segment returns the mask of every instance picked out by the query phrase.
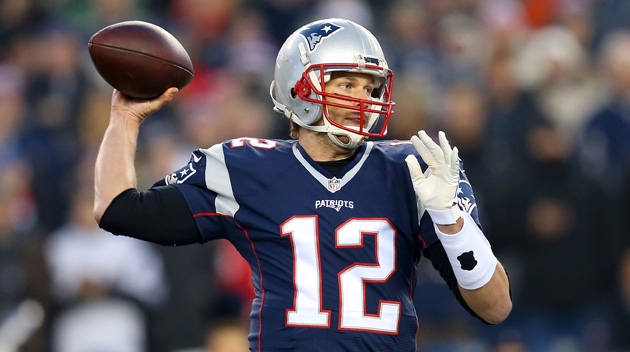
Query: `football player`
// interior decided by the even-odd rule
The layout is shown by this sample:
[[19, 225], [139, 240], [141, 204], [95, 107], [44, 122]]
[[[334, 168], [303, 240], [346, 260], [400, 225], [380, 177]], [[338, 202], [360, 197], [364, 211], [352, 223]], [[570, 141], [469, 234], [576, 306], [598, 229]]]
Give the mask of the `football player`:
[[510, 285], [505, 272], [481, 230], [472, 190], [460, 166], [457, 149], [451, 147], [443, 132], [439, 134], [438, 145], [423, 130], [408, 141], [366, 141], [368, 137], [384, 137], [393, 108], [392, 93], [394, 76], [375, 37], [364, 27], [345, 19], [327, 19], [309, 23], [290, 35], [279, 52], [270, 91], [276, 109], [290, 120], [292, 140], [238, 138], [193, 152], [189, 162], [145, 191], [137, 191], [133, 163], [140, 122], [176, 96], [177, 88], [168, 89], [161, 97], [148, 101], [130, 100], [114, 90], [110, 121], [96, 161], [95, 196], [95, 216], [101, 227], [117, 235], [124, 235], [166, 245], [201, 243], [222, 237], [230, 241], [251, 266], [256, 296], [252, 303], [249, 343], [251, 351], [415, 351], [418, 325], [412, 300], [419, 258], [423, 255], [430, 259], [465, 309], [488, 324], [503, 322], [511, 310]]

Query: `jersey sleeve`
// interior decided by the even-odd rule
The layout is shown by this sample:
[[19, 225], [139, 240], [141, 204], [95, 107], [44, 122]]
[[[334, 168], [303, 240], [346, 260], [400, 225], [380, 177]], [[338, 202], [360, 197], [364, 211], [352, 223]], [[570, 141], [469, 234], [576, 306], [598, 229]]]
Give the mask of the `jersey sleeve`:
[[467, 212], [472, 218], [475, 222], [480, 228], [482, 227], [481, 223], [479, 219], [478, 209], [475, 198], [472, 186], [465, 173], [463, 166], [463, 162], [460, 161], [460, 180], [458, 189], [457, 194], [457, 198], [458, 204], [461, 210]]
[[197, 224], [203, 242], [215, 239], [227, 237], [225, 225], [234, 215], [238, 208], [233, 196], [229, 173], [225, 163], [225, 158], [222, 144], [218, 144], [210, 148], [194, 150], [187, 165], [167, 175], [152, 186], [157, 187], [168, 185], [173, 185], [180, 190]]
[[144, 192], [139, 192], [134, 188], [127, 189], [113, 199], [102, 216], [99, 226], [105, 230], [117, 235], [122, 235], [163, 245], [183, 245], [201, 242], [201, 238], [196, 224], [180, 191], [173, 186], [162, 186], [152, 188]]

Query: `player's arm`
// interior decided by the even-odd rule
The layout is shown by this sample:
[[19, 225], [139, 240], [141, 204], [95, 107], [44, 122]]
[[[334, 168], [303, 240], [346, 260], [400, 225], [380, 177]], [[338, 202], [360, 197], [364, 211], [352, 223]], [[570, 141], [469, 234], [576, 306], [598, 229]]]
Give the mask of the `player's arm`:
[[134, 162], [140, 125], [148, 116], [157, 111], [165, 104], [173, 99], [178, 90], [174, 88], [170, 88], [159, 97], [153, 100], [141, 100], [129, 99], [115, 89], [113, 93], [109, 124], [101, 144], [97, 157], [95, 168], [95, 185], [94, 214], [96, 221], [100, 223], [103, 214], [114, 198], [124, 191], [137, 186], [136, 173]]
[[478, 226], [469, 214], [460, 210], [455, 200], [459, 183], [459, 161], [457, 148], [451, 148], [443, 132], [439, 134], [439, 147], [423, 130], [416, 136], [412, 137], [411, 141], [420, 155], [430, 168], [431, 174], [426, 178], [415, 156], [410, 155], [406, 159], [416, 195], [429, 213], [434, 224], [436, 233], [447, 255], [458, 283], [463, 299], [474, 312], [485, 321], [492, 324], [501, 323], [509, 314], [512, 307], [509, 281], [505, 271], [494, 255], [487, 240]]
[[179, 245], [184, 245], [203, 242], [195, 220], [183, 195], [177, 187], [171, 185], [169, 186], [154, 187], [146, 191], [141, 192], [133, 188], [127, 189], [117, 196], [106, 209], [99, 224], [101, 228], [116, 235], [122, 235], [155, 243], [168, 246]]
[[141, 122], [172, 99], [177, 92], [177, 88], [171, 88], [158, 98], [153, 100], [136, 100], [128, 99], [117, 91], [113, 92], [110, 121], [98, 153], [95, 169], [95, 193], [94, 216], [102, 228], [117, 235], [124, 235], [164, 245], [178, 245], [201, 242], [201, 236], [186, 202], [180, 190], [173, 186], [157, 187], [141, 193], [136, 188], [136, 173], [134, 163], [137, 139]]
[[502, 322], [510, 313], [512, 306], [509, 280], [503, 267], [493, 254], [489, 244], [479, 227], [468, 213], [462, 211], [462, 215], [454, 225], [435, 225], [437, 234], [449, 260], [458, 283], [460, 294], [466, 303], [477, 315], [490, 324], [497, 324]]
[[498, 262], [491, 278], [488, 282], [478, 289], [470, 290], [459, 287], [460, 293], [470, 308], [483, 318], [487, 322], [491, 324], [498, 324], [505, 320], [509, 314], [512, 308], [509, 279], [501, 263]]

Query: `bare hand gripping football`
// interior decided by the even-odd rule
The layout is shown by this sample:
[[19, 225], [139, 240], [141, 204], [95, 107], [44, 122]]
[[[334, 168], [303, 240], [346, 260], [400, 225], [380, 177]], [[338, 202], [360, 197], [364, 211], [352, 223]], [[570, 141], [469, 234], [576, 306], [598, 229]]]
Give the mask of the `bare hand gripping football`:
[[170, 87], [181, 89], [191, 81], [194, 75], [193, 66], [188, 53], [177, 39], [163, 28], [150, 23], [139, 21], [126, 21], [107, 26], [96, 33], [89, 39], [88, 46], [90, 56], [95, 67], [105, 81], [128, 97], [140, 99], [152, 99], [160, 96]]

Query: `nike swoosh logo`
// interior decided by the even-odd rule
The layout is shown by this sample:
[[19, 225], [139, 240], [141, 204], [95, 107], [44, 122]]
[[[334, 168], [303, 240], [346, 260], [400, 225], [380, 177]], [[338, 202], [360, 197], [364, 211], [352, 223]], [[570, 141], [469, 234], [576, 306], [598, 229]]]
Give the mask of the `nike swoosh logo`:
[[193, 158], [195, 163], [199, 162], [201, 159], [201, 157], [196, 156], [198, 155], [193, 154]]

